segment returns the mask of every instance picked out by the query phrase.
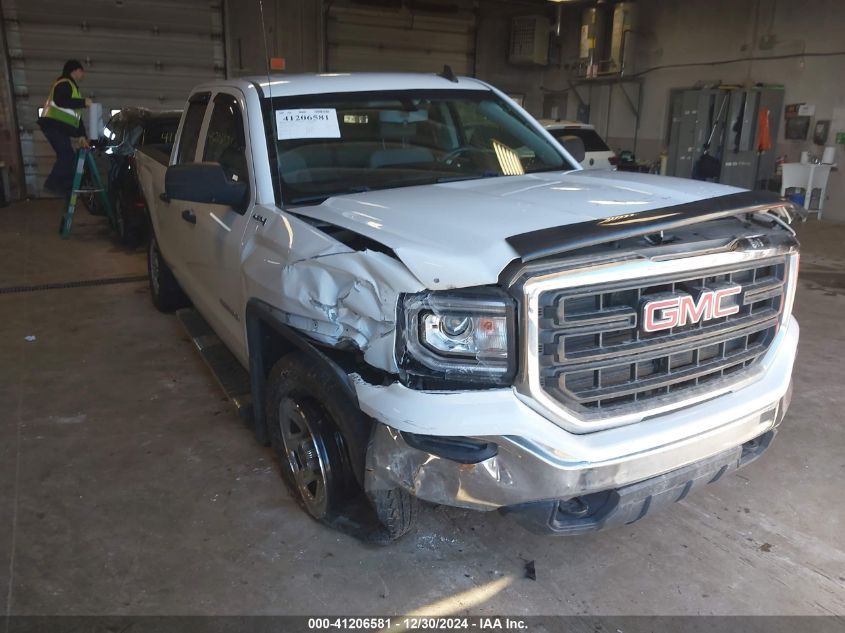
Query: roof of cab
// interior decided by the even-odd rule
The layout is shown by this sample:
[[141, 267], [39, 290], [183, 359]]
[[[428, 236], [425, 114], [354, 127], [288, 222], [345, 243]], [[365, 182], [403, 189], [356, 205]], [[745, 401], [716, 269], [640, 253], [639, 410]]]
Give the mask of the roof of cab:
[[471, 90], [490, 90], [489, 86], [483, 82], [469, 77], [458, 77], [456, 82], [433, 73], [324, 73], [322, 74], [283, 74], [243, 77], [234, 79], [217, 81], [197, 86], [194, 91], [224, 86], [230, 86], [246, 91], [259, 87], [265, 97], [269, 94], [274, 97], [345, 92], [354, 92], [388, 90], [430, 90], [434, 89]]

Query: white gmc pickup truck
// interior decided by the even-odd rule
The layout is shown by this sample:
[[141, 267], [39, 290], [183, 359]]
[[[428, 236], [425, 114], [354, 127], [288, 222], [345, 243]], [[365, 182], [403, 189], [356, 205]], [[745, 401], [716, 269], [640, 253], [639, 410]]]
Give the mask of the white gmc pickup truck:
[[155, 306], [168, 312], [191, 304], [248, 375], [252, 423], [258, 440], [275, 448], [286, 482], [311, 516], [335, 526], [365, 526], [372, 539], [387, 541], [408, 532], [417, 511], [417, 499], [464, 508], [507, 511], [529, 528], [560, 534], [574, 534], [632, 522], [749, 462], [766, 450], [787, 410], [799, 328], [791, 314], [798, 270], [798, 246], [789, 222], [790, 205], [774, 195], [682, 179], [580, 168], [577, 141], [564, 148], [511, 99], [483, 81], [444, 75], [383, 74], [291, 75], [214, 82], [195, 88], [187, 102], [174, 147], [147, 147], [136, 159], [154, 230], [149, 249], [150, 288]]

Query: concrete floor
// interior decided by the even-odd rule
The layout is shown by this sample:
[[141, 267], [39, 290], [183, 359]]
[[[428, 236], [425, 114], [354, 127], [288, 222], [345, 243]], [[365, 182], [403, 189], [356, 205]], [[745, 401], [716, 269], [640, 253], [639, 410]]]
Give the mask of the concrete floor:
[[[524, 531], [505, 517], [444, 508], [429, 509], [416, 532], [388, 548], [368, 546], [310, 521], [285, 492], [269, 449], [258, 446], [228, 404], [174, 318], [154, 311], [144, 282], [0, 294], [0, 594], [5, 614], [402, 614], [414, 611], [527, 614], [845, 614], [845, 454], [844, 393], [845, 226], [812, 222], [800, 228], [805, 247], [797, 311], [803, 329], [792, 409], [767, 457], [662, 513], [623, 529], [571, 539], [540, 537]], [[70, 241], [57, 238], [58, 201], [24, 202], [0, 210], [0, 287], [143, 275], [145, 254], [115, 247], [101, 220], [82, 214]], [[524, 578], [525, 562], [536, 560], [537, 582]]]

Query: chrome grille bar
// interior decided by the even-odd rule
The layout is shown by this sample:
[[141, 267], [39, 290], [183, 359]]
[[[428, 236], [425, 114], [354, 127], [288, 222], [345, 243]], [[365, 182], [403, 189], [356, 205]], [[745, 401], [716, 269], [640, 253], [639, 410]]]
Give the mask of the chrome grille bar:
[[[623, 424], [729, 391], [759, 375], [759, 362], [769, 349], [791, 305], [791, 293], [786, 290], [794, 249], [771, 248], [763, 250], [735, 251], [669, 260], [640, 260], [535, 276], [524, 284], [525, 301], [523, 309], [527, 336], [517, 389], [527, 404], [548, 414], [572, 431], [584, 432]], [[741, 286], [741, 292], [732, 299], [737, 313], [654, 332], [642, 330], [642, 304], [663, 296], [694, 295], [698, 291]]]

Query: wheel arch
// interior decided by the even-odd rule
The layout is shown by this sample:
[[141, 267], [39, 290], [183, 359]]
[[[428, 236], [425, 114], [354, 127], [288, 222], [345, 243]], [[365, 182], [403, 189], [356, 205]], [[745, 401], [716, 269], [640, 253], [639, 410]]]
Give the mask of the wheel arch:
[[[310, 361], [324, 366], [336, 380], [336, 385], [342, 395], [349, 400], [349, 404], [360, 410], [356, 390], [350, 377], [344, 369], [305, 337], [282, 321], [277, 311], [264, 301], [253, 298], [246, 303], [245, 317], [250, 383], [253, 406], [254, 433], [258, 442], [266, 446], [270, 444], [269, 430], [266, 424], [265, 399], [267, 391], [267, 379], [274, 364], [285, 355], [298, 351], [304, 353]], [[352, 469], [358, 482], [363, 486], [366, 451], [372, 429], [371, 424], [355, 428], [339, 428], [346, 441]], [[370, 420], [362, 414], [361, 420]]]

